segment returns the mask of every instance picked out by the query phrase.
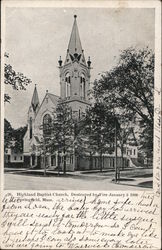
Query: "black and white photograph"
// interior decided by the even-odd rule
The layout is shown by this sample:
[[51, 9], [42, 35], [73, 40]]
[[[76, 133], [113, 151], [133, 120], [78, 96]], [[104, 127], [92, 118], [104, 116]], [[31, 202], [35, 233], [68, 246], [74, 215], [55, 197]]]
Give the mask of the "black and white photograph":
[[154, 83], [155, 73], [155, 8], [103, 8], [25, 7], [8, 7], [5, 11], [5, 35], [4, 58], [4, 190], [95, 190], [112, 191], [116, 190], [125, 191], [132, 190], [136, 191], [153, 189], [153, 180], [154, 94], [155, 88]]
[[0, 159], [1, 165], [1, 214], [0, 249], [147, 249], [161, 249], [161, 89], [161, 5], [159, 0], [84, 0], [60, 0], [3, 0], [2, 4], [1, 73], [1, 149]]

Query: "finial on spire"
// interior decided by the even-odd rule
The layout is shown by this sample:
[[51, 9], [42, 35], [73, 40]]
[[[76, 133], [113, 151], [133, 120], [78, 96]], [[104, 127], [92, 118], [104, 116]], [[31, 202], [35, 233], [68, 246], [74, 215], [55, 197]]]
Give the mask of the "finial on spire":
[[77, 15], [74, 15], [74, 20], [71, 34], [69, 43], [68, 47], [69, 51], [69, 54], [74, 55], [75, 52], [77, 51], [78, 54], [81, 54], [82, 52], [82, 48], [80, 38], [78, 29], [76, 19]]
[[48, 89], [47, 88], [46, 93], [48, 93]]
[[59, 63], [59, 67], [63, 66], [62, 65], [62, 62], [61, 55], [58, 62]]
[[87, 63], [89, 68], [90, 68], [91, 64], [90, 56], [89, 55]]

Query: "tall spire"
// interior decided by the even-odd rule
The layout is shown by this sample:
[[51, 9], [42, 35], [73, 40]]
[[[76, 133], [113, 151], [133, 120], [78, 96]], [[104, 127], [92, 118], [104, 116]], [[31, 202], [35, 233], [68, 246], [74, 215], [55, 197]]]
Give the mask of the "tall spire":
[[[65, 65], [69, 63], [70, 61], [74, 62], [75, 61], [80, 62], [85, 65], [86, 65], [86, 63], [84, 55], [84, 50], [83, 52], [82, 47], [79, 34], [76, 18], [78, 17], [75, 14], [74, 16], [74, 21], [73, 25], [70, 39], [67, 51], [67, 53], [65, 61]], [[60, 62], [59, 60], [59, 67], [61, 67]]]
[[35, 83], [35, 87], [32, 99], [31, 104], [33, 108], [34, 111], [34, 113], [39, 105], [39, 101], [38, 94], [36, 86], [36, 85]]
[[78, 113], [79, 117], [84, 113], [86, 109], [89, 105], [89, 97], [88, 95], [90, 83], [90, 72], [91, 68], [90, 66], [91, 64], [90, 57], [87, 62], [86, 62], [80, 39], [79, 34], [77, 23], [77, 17], [75, 14], [74, 18], [74, 22], [72, 28], [72, 30], [65, 60], [63, 64], [61, 57], [58, 61], [59, 70], [60, 74], [60, 87], [61, 97], [65, 102], [69, 103], [69, 104], [73, 111]]
[[74, 21], [71, 35], [69, 43], [68, 48], [69, 53], [73, 55], [73, 54], [78, 53], [76, 54], [81, 54], [82, 52], [82, 48], [80, 39], [79, 34], [77, 23], [76, 19], [77, 17], [78, 16], [74, 15]]

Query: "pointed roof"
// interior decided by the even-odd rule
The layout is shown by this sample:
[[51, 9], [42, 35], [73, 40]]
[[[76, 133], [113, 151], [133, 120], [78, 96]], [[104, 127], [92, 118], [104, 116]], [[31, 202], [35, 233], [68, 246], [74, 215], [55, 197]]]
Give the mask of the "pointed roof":
[[76, 19], [77, 17], [78, 16], [74, 15], [74, 21], [73, 25], [70, 39], [69, 43], [66, 57], [65, 62], [65, 64], [69, 63], [70, 61], [74, 61], [75, 59], [82, 63], [86, 65], [86, 63], [80, 39], [78, 28]]
[[31, 104], [32, 106], [34, 111], [36, 111], [36, 110], [39, 105], [39, 101], [37, 89], [35, 84], [35, 87], [32, 99]]
[[82, 49], [79, 33], [76, 19], [77, 17], [78, 16], [74, 15], [74, 21], [73, 25], [70, 39], [68, 47], [69, 53], [73, 55], [75, 53], [81, 54], [82, 53]]

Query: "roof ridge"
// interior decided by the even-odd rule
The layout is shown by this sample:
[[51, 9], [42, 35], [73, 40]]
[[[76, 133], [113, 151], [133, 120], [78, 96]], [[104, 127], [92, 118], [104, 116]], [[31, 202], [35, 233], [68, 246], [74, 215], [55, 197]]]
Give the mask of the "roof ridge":
[[48, 92], [49, 95], [54, 95], [52, 96], [61, 97], [59, 96], [55, 94], [54, 94]]

